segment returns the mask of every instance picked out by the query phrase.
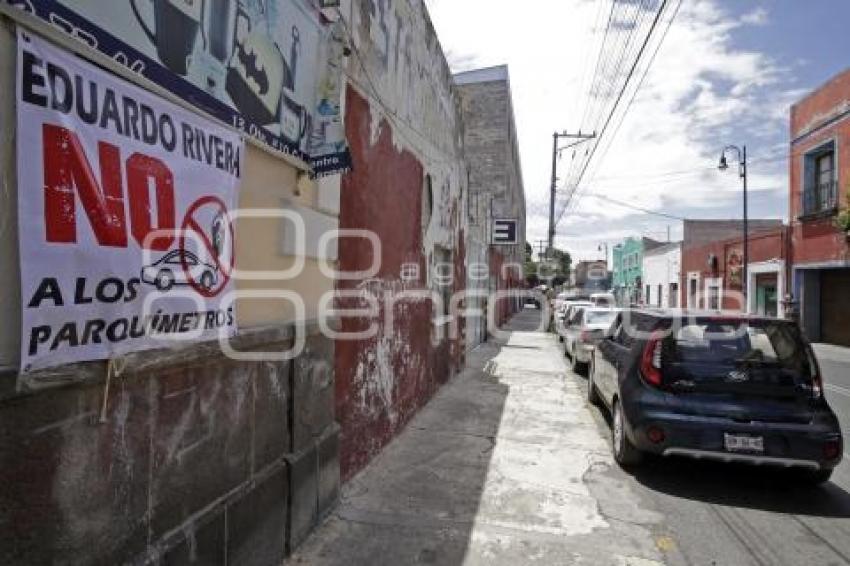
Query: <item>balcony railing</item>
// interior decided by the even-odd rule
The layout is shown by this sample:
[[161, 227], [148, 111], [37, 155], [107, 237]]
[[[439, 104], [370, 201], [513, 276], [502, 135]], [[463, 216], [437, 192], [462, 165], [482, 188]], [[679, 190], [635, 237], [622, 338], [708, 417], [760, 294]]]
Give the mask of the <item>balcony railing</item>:
[[805, 187], [803, 197], [803, 216], [833, 211], [837, 209], [837, 188], [834, 180], [829, 182]]

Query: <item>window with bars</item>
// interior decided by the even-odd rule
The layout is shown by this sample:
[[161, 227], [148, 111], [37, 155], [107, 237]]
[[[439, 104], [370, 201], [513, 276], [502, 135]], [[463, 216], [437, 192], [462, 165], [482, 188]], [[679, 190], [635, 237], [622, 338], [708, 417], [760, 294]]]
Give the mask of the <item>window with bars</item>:
[[823, 213], [834, 212], [837, 208], [837, 169], [835, 147], [834, 142], [828, 142], [804, 155], [803, 206], [803, 216], [815, 215]]

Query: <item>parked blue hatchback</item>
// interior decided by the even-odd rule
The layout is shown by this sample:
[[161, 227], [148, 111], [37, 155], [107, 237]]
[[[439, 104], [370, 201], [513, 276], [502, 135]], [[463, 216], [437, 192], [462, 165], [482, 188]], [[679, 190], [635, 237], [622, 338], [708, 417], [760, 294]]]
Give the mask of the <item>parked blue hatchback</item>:
[[593, 404], [604, 403], [612, 414], [612, 441], [615, 460], [624, 467], [636, 465], [644, 453], [799, 469], [812, 484], [826, 482], [843, 455], [843, 443], [838, 420], [824, 398], [820, 371], [814, 353], [795, 322], [750, 315], [669, 310], [631, 309], [622, 311], [595, 350], [589, 371], [588, 400]]

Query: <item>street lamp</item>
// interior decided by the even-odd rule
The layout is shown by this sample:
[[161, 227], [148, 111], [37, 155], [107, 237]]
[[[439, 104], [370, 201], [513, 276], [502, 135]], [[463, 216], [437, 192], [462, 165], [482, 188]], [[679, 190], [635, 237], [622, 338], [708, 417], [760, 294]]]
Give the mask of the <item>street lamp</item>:
[[719, 170], [724, 171], [728, 169], [728, 165], [726, 157], [727, 151], [735, 150], [739, 163], [739, 176], [742, 180], [743, 186], [743, 255], [742, 278], [742, 292], [744, 299], [744, 311], [749, 313], [748, 290], [748, 209], [747, 186], [747, 154], [745, 145], [740, 148], [734, 145], [728, 145], [722, 150], [718, 168]]
[[607, 270], [609, 254], [609, 250], [607, 242], [605, 242], [600, 244], [599, 243], [597, 251], [603, 251], [604, 248], [605, 256], [606, 268]]

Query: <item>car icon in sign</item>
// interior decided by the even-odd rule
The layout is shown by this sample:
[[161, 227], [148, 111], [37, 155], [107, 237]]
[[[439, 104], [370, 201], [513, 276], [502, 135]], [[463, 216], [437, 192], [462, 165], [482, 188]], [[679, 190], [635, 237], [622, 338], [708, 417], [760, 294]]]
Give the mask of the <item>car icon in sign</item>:
[[[154, 286], [160, 291], [164, 292], [169, 290], [175, 285], [189, 285], [191, 280], [204, 289], [209, 290], [216, 284], [218, 268], [214, 265], [202, 262], [193, 252], [186, 250], [172, 250], [150, 265], [143, 267], [141, 271], [141, 278], [143, 282]], [[184, 270], [184, 260], [186, 268]]]

